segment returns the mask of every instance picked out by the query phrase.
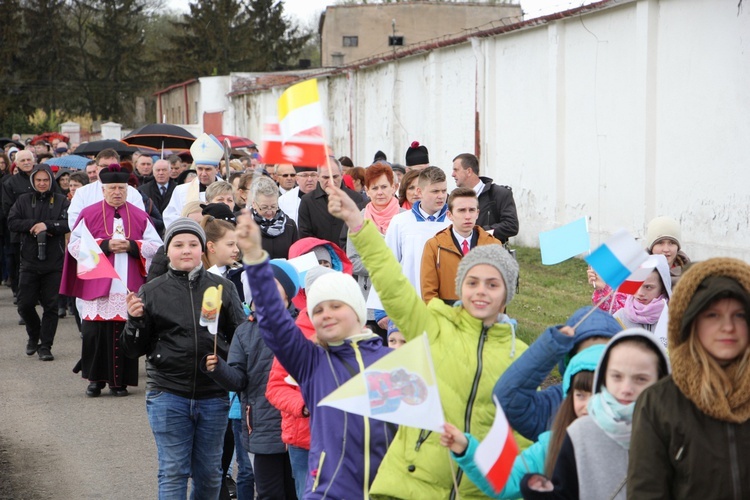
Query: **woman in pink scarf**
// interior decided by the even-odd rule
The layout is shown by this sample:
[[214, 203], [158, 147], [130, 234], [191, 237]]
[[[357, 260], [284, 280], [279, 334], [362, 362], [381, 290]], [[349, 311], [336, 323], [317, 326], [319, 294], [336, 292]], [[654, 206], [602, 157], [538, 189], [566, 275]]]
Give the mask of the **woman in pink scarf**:
[[664, 255], [653, 255], [650, 259], [655, 259], [656, 267], [634, 295], [627, 295], [624, 306], [613, 315], [625, 328], [641, 327], [649, 331], [654, 331], [659, 319], [671, 296], [671, 281], [668, 261]]
[[[399, 206], [398, 200], [395, 196], [396, 190], [394, 174], [390, 166], [385, 163], [378, 162], [368, 167], [365, 173], [365, 188], [370, 201], [362, 211], [364, 218], [372, 220], [380, 232], [384, 236], [393, 217], [400, 212], [406, 211]], [[371, 286], [369, 275], [353, 245], [347, 241], [347, 255], [353, 264], [353, 276], [357, 279], [366, 301]], [[375, 321], [373, 311], [368, 309], [367, 326], [377, 333], [385, 338], [385, 330], [381, 329]]]

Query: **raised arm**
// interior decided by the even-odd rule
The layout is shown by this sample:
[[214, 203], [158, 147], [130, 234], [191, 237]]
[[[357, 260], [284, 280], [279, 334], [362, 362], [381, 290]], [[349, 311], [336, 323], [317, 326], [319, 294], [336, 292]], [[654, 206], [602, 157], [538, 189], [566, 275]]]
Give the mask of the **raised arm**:
[[[507, 416], [510, 426], [526, 438], [536, 442], [540, 433], [547, 430], [563, 398], [559, 383], [539, 392], [539, 387], [560, 360], [572, 349], [574, 340], [572, 327], [563, 327], [562, 331], [556, 327], [549, 327], [516, 361], [509, 366], [497, 382], [494, 391]], [[567, 335], [564, 331], [572, 335]]]
[[363, 261], [387, 314], [401, 330], [407, 340], [415, 338], [426, 331], [431, 339], [440, 334], [437, 322], [403, 273], [400, 265], [371, 221], [365, 221], [356, 204], [345, 192], [331, 186], [327, 190], [329, 197], [329, 212], [346, 223], [350, 229], [350, 238]]
[[276, 287], [273, 272], [269, 263], [268, 253], [262, 250], [261, 234], [260, 229], [249, 214], [245, 213], [237, 218], [237, 244], [242, 251], [245, 270], [251, 290], [258, 324], [265, 343], [291, 375], [298, 381], [307, 380], [312, 376], [317, 360], [317, 347], [306, 339], [287, 310]]

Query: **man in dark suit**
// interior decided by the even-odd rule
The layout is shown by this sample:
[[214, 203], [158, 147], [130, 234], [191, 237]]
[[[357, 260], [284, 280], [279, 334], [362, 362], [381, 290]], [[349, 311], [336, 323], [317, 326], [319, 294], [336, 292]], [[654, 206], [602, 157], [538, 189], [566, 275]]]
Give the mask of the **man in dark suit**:
[[340, 163], [335, 157], [329, 157], [329, 166], [318, 167], [318, 184], [315, 189], [302, 197], [299, 208], [297, 221], [300, 238], [307, 237], [317, 237], [341, 245], [342, 241], [342, 235], [343, 221], [332, 216], [328, 211], [328, 196], [324, 189], [330, 184], [340, 188], [363, 209], [366, 204], [360, 194], [342, 185], [342, 175]]
[[150, 198], [161, 212], [165, 210], [170, 200], [177, 182], [170, 178], [170, 163], [166, 160], [160, 159], [153, 165], [153, 180], [149, 181], [138, 188], [141, 192]]
[[474, 154], [464, 153], [455, 157], [453, 163], [453, 176], [458, 187], [466, 187], [474, 190], [478, 197], [479, 205], [479, 215], [477, 224], [487, 231], [504, 244], [508, 242], [509, 238], [518, 234], [519, 225], [516, 207], [511, 188], [507, 186], [494, 184], [493, 179], [479, 175], [479, 164], [478, 159]]

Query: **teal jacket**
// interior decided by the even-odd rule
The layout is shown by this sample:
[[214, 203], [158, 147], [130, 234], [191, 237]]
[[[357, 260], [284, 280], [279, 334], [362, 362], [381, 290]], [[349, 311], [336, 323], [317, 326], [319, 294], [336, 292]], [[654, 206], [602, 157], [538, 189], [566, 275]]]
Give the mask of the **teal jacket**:
[[523, 451], [515, 459], [509, 479], [501, 492], [497, 495], [477, 466], [474, 459], [479, 441], [471, 435], [466, 433], [469, 443], [467, 448], [462, 457], [452, 453], [453, 457], [469, 479], [486, 495], [491, 498], [506, 500], [522, 498], [520, 484], [524, 475], [528, 473], [539, 473], [543, 474], [552, 432], [548, 431], [539, 435], [539, 440]]

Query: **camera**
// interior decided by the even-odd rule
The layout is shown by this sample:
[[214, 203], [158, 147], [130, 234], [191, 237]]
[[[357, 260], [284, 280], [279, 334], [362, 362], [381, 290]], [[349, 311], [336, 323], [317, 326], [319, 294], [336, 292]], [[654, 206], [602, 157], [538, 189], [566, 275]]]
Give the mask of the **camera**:
[[46, 254], [46, 247], [47, 233], [43, 231], [37, 234], [36, 236], [38, 248], [38, 260], [42, 261], [46, 260], [47, 255]]

